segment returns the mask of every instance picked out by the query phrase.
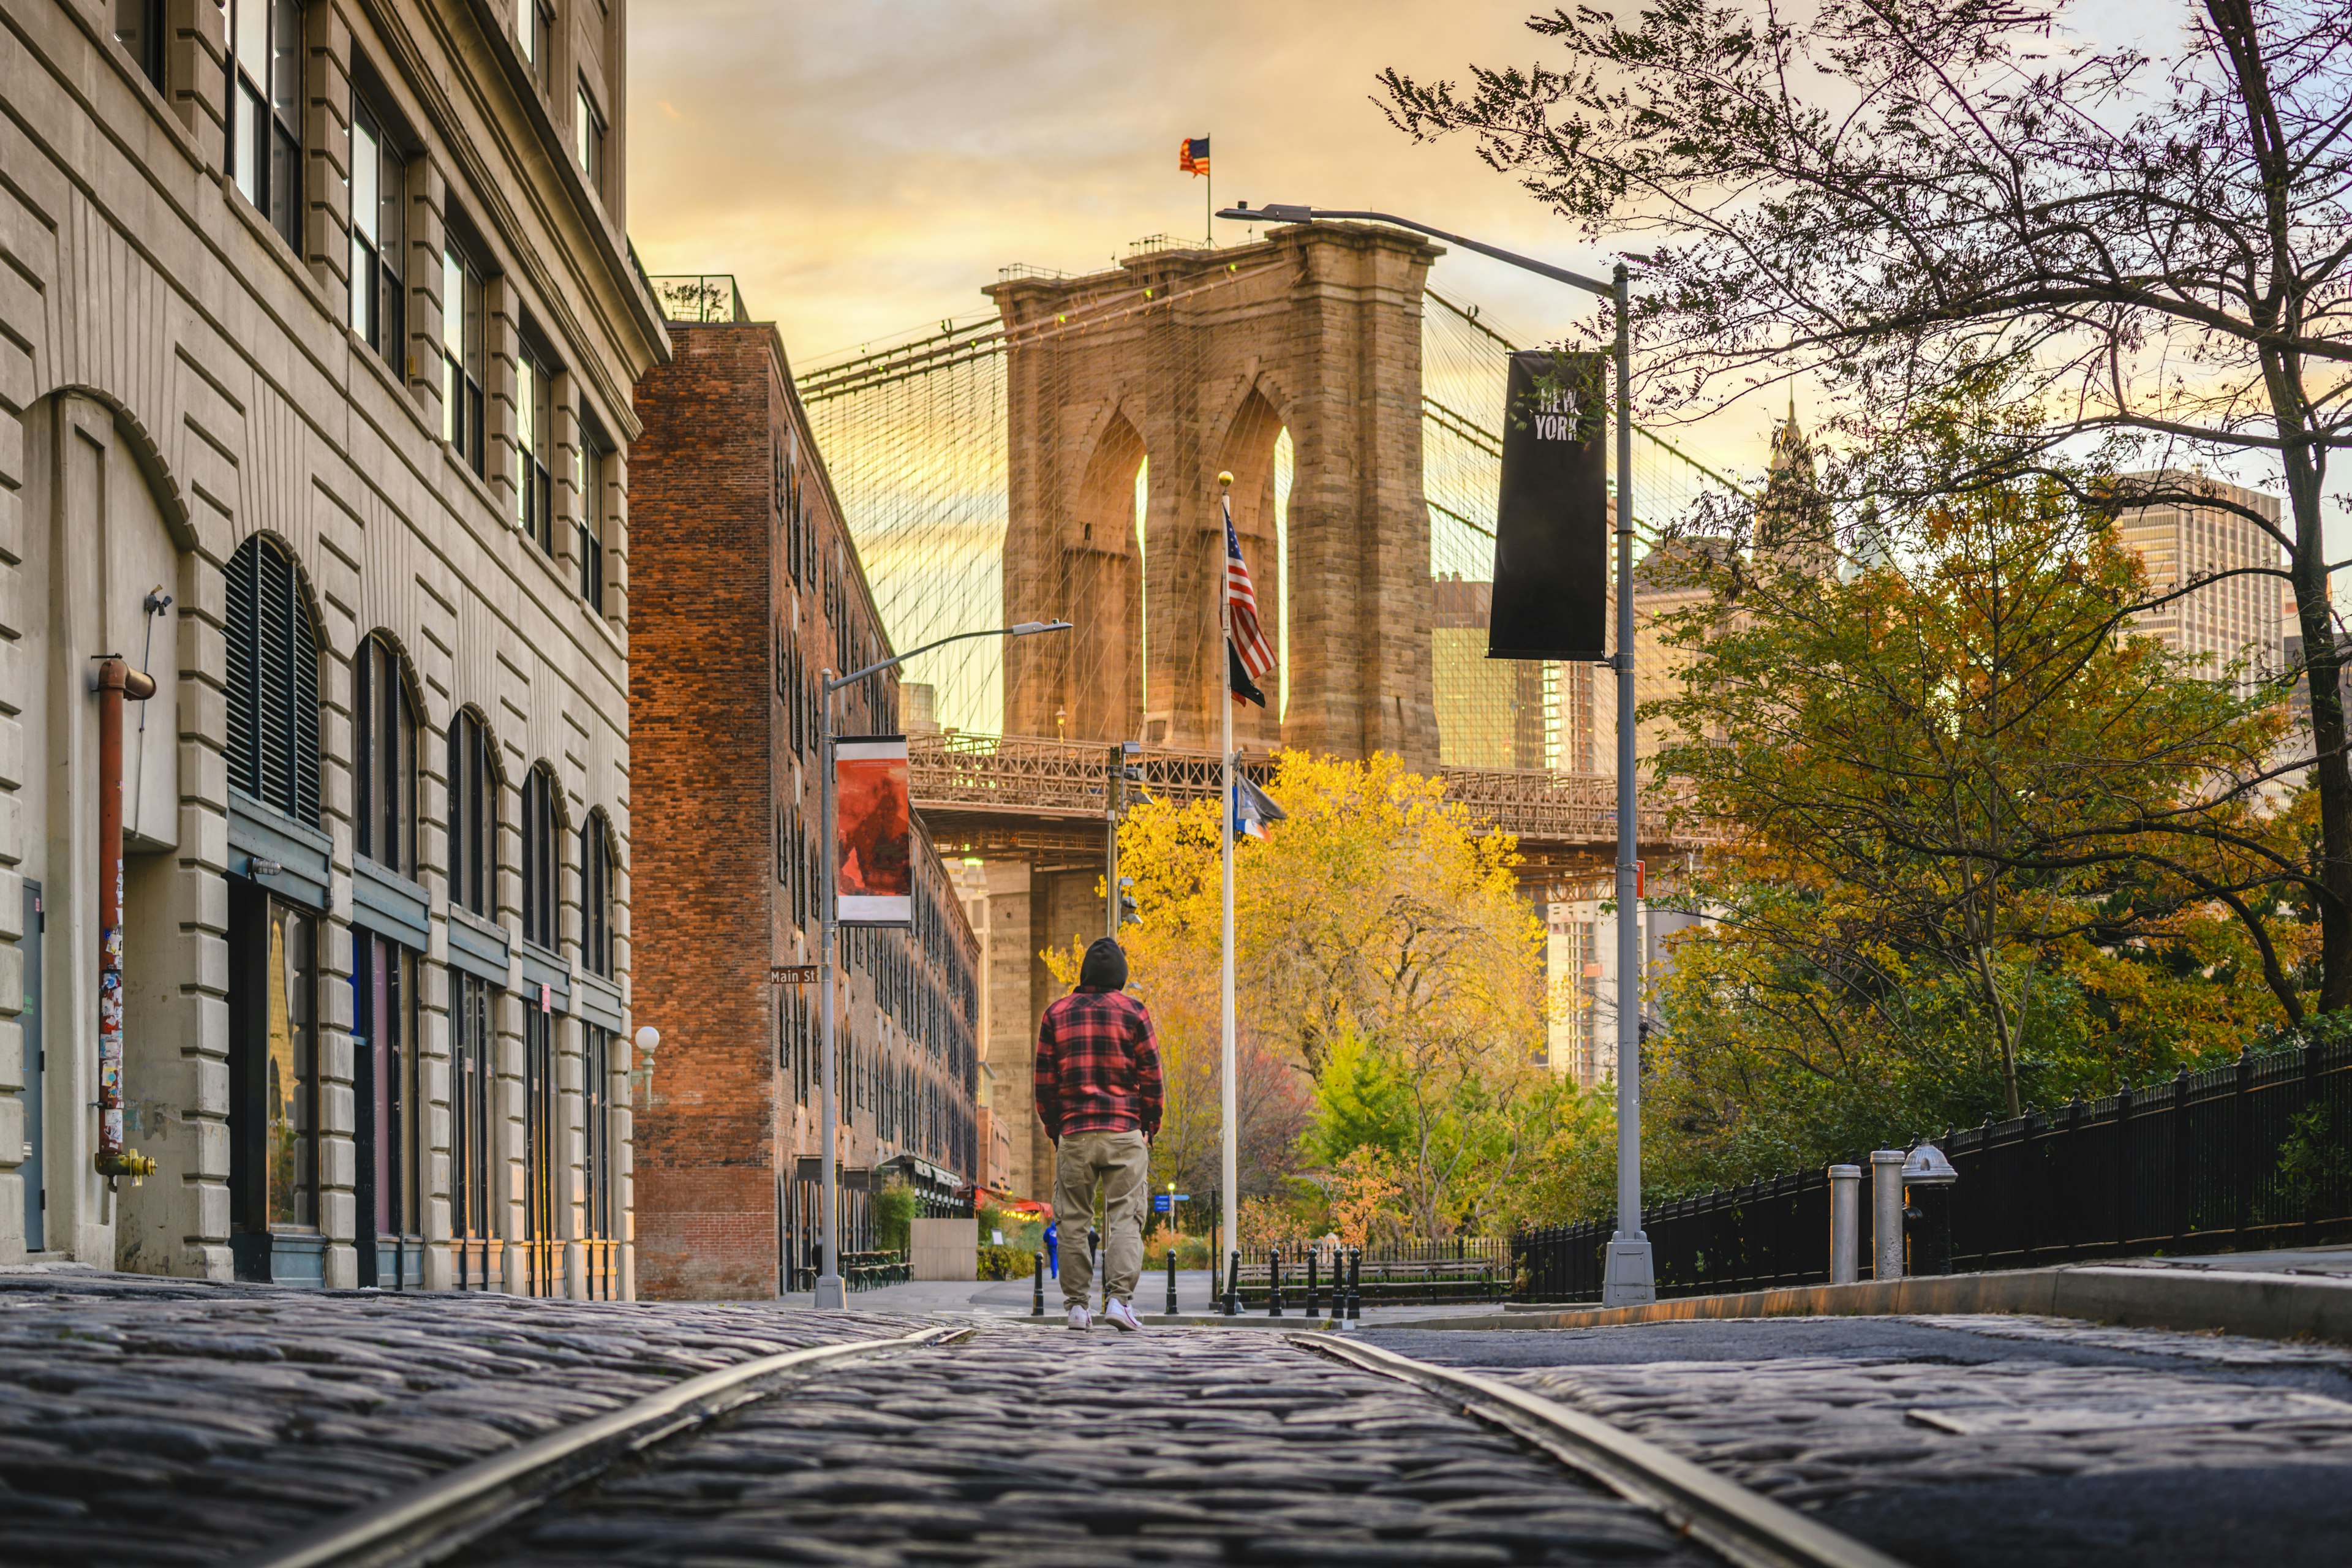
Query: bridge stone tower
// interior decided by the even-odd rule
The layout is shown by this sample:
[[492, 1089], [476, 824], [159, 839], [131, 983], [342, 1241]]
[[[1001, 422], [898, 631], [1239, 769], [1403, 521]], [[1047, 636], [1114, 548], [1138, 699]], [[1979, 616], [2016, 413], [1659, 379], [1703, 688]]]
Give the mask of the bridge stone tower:
[[[1006, 647], [1006, 733], [1215, 749], [1224, 670], [1218, 621], [1223, 553], [1216, 473], [1234, 472], [1234, 511], [1270, 643], [1279, 639], [1283, 595], [1289, 605], [1288, 699], [1236, 712], [1236, 742], [1255, 752], [1286, 743], [1353, 759], [1388, 750], [1423, 772], [1437, 766], [1438, 735], [1432, 698], [1430, 539], [1422, 480], [1422, 293], [1439, 248], [1394, 230], [1318, 222], [1277, 228], [1267, 240], [1230, 249], [1151, 251], [1097, 276], [1011, 279], [988, 289], [1002, 312], [1008, 338], [1009, 519], [1003, 558], [1006, 619], [1068, 618], [1075, 633]], [[1276, 545], [1274, 447], [1285, 427], [1292, 438], [1295, 471], [1287, 506], [1288, 584]], [[1148, 482], [1139, 551], [1135, 476], [1148, 459]]]

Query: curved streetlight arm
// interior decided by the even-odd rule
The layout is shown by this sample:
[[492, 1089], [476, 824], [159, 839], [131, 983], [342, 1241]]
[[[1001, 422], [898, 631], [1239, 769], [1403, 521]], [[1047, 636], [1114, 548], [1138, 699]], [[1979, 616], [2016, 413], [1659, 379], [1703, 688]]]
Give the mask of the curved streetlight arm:
[[951, 635], [877, 662], [852, 673], [825, 682], [824, 690], [829, 695], [869, 676], [900, 664], [908, 659], [954, 641], [988, 637], [1021, 637], [1073, 628], [1073, 624], [1064, 621], [1050, 623], [1022, 623], [1011, 627], [991, 628]]
[[1244, 204], [1218, 212], [1220, 217], [1240, 221], [1289, 223], [1330, 219], [1354, 219], [1381, 222], [1434, 237], [1601, 296], [1613, 298], [1616, 292], [1613, 285], [1471, 238], [1390, 214], [1370, 211], [1327, 209], [1274, 203], [1255, 210]]

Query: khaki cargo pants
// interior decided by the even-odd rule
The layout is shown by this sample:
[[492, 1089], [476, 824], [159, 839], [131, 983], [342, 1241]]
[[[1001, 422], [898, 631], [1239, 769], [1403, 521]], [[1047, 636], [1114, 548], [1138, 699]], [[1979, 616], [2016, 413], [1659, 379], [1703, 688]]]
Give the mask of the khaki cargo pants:
[[1140, 1131], [1067, 1133], [1056, 1146], [1054, 1210], [1060, 1229], [1060, 1278], [1065, 1305], [1088, 1305], [1093, 1264], [1086, 1243], [1098, 1183], [1103, 1193], [1105, 1279], [1107, 1297], [1130, 1303], [1142, 1267], [1144, 1218], [1149, 1180], [1149, 1142]]

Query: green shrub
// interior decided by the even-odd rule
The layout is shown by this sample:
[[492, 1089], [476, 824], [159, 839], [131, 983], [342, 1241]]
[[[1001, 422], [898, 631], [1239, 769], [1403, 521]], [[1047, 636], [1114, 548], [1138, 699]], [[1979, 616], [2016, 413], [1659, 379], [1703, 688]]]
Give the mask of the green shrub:
[[910, 1246], [911, 1222], [919, 1213], [919, 1200], [912, 1188], [903, 1182], [894, 1181], [873, 1196], [874, 1243], [878, 1250], [906, 1253]]
[[984, 1282], [1031, 1279], [1035, 1253], [1032, 1249], [982, 1243], [977, 1249], [977, 1278]]

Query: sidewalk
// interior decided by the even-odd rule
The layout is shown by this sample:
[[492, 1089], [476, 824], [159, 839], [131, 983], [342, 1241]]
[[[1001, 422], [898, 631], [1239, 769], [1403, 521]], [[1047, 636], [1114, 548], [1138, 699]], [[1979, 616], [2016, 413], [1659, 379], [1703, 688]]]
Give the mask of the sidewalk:
[[[919, 1281], [852, 1292], [846, 1300], [850, 1311], [1029, 1318], [1033, 1304], [1032, 1280], [995, 1282]], [[1216, 1314], [1213, 1275], [1209, 1270], [1180, 1270], [1177, 1276], [1179, 1312], [1174, 1318], [1167, 1316], [1165, 1271], [1147, 1271], [1139, 1281], [1132, 1304], [1148, 1326], [1275, 1326], [1299, 1330], [1326, 1321], [1304, 1316], [1304, 1292], [1286, 1292], [1286, 1316], [1271, 1320], [1263, 1309], [1231, 1320]], [[1360, 1321], [1365, 1325], [1494, 1315], [1500, 1303], [1365, 1306]], [[1049, 1277], [1045, 1285], [1045, 1321], [1059, 1324], [1066, 1314], [1058, 1281]], [[813, 1306], [813, 1293], [803, 1292], [781, 1297], [782, 1305], [800, 1307]], [[1322, 1299], [1328, 1317], [1328, 1295]]]

